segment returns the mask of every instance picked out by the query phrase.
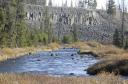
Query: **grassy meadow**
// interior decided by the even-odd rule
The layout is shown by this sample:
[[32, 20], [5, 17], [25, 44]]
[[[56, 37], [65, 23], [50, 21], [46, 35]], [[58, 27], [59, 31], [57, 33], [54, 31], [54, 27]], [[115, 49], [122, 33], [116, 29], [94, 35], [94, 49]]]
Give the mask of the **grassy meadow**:
[[128, 81], [127, 80], [123, 80], [121, 79], [117, 76], [115, 76], [111, 74], [100, 74], [95, 77], [58, 77], [42, 76], [37, 76], [26, 74], [0, 74], [0, 84], [128, 84]]

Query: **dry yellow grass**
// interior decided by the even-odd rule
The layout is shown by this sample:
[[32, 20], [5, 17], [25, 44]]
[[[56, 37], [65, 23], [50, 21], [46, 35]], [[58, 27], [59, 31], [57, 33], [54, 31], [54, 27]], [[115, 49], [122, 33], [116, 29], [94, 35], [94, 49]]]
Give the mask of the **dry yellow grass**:
[[33, 53], [35, 53], [39, 51], [49, 51], [56, 50], [60, 48], [60, 45], [56, 43], [52, 43], [46, 46], [30, 47], [20, 48], [6, 48], [0, 49], [0, 61], [2, 61], [12, 58], [14, 58], [22, 56], [26, 54]]
[[80, 52], [83, 53], [88, 53], [93, 54], [101, 59], [102, 57], [102, 62], [100, 62], [92, 66], [87, 70], [89, 74], [93, 74], [93, 75], [102, 72], [100, 71], [113, 72], [117, 73], [117, 72], [121, 75], [127, 75], [128, 66], [126, 65], [128, 65], [127, 60], [128, 62], [128, 50], [124, 50], [116, 47], [110, 44], [108, 45], [104, 45], [97, 42], [91, 41], [92, 42], [88, 41], [90, 42], [77, 42], [68, 46], [69, 47], [73, 47], [80, 48]]
[[[100, 57], [107, 59], [117, 59], [115, 58], [122, 59], [128, 59], [128, 51], [126, 51], [122, 49], [120, 49], [112, 45], [103, 45], [97, 42], [92, 41], [90, 42], [78, 42], [64, 46], [67, 47], [71, 47], [80, 48], [81, 52], [92, 52], [99, 56]], [[46, 46], [32, 47], [20, 48], [16, 48], [12, 49], [8, 48], [0, 49], [0, 61], [5, 60], [11, 58], [13, 58], [21, 56], [26, 54], [35, 52], [40, 51], [50, 51], [57, 50], [63, 46], [60, 46], [60, 45], [56, 43], [52, 43]]]
[[128, 81], [126, 80], [121, 80], [120, 78], [113, 75], [109, 75], [101, 74], [95, 77], [57, 77], [41, 76], [37, 76], [25, 74], [0, 74], [0, 84], [128, 84]]
[[38, 48], [31, 47], [28, 47], [24, 48], [16, 48], [10, 49], [12, 48], [6, 48], [0, 49], [0, 61], [3, 61], [11, 58], [15, 58], [21, 56], [22, 56], [29, 53], [33, 53], [37, 51], [39, 51]]
[[44, 51], [52, 51], [57, 50], [62, 47], [57, 43], [51, 43], [46, 46], [43, 46], [42, 49]]
[[[122, 80], [118, 77], [111, 74], [102, 74], [98, 75], [95, 77], [63, 77], [61, 78], [57, 77], [41, 76], [37, 76], [25, 74], [0, 74], [0, 84], [128, 84], [128, 81], [124, 80]], [[80, 48], [81, 52], [92, 52], [98, 55], [100, 57], [105, 59], [103, 60], [107, 60], [110, 59], [115, 60], [116, 58], [121, 59], [126, 59], [128, 58], [128, 54], [127, 50], [120, 49], [112, 45], [103, 45], [99, 43], [95, 42], [78, 42], [71, 44], [65, 46], [67, 47]], [[14, 58], [25, 55], [26, 54], [35, 52], [44, 50], [45, 51], [49, 51], [56, 50], [62, 47], [60, 45], [55, 43], [52, 43], [47, 46], [32, 47], [20, 48], [16, 48], [12, 49], [8, 48], [0, 49], [0, 61], [2, 61], [10, 58]]]
[[110, 44], [108, 45], [104, 45], [97, 42], [91, 41], [92, 42], [88, 41], [90, 42], [77, 42], [70, 45], [67, 47], [73, 47], [80, 48], [81, 52], [92, 52], [99, 56], [99, 57], [107, 59], [118, 59], [116, 58], [121, 59], [128, 59], [128, 51], [126, 50], [120, 49]]

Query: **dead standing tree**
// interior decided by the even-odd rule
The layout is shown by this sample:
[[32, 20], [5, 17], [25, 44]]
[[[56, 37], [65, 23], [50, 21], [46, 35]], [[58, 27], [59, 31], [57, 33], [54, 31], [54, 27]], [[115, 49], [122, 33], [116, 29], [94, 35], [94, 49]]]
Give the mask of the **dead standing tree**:
[[124, 33], [124, 17], [125, 7], [125, 3], [124, 5], [125, 0], [121, 0], [122, 2], [122, 17], [121, 30], [122, 42], [122, 48], [126, 47], [125, 46], [125, 42]]

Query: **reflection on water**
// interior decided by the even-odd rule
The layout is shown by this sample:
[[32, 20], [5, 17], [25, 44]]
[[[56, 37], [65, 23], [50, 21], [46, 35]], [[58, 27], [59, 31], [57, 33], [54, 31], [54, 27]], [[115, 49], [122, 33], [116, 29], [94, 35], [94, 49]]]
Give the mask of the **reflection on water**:
[[80, 50], [78, 49], [59, 49], [61, 50], [50, 52], [40, 52], [37, 54], [30, 56], [26, 56], [15, 59], [13, 59], [3, 62], [0, 63], [0, 70], [1, 74], [3, 72], [11, 72], [18, 73], [27, 72], [43, 74], [48, 75], [56, 75], [60, 76], [63, 75], [61, 76], [68, 75], [83, 76], [87, 76], [89, 75], [85, 73], [87, 72], [83, 70], [87, 69], [90, 65], [91, 65], [97, 62], [97, 60], [92, 56], [87, 55], [81, 56], [78, 54], [76, 53]]

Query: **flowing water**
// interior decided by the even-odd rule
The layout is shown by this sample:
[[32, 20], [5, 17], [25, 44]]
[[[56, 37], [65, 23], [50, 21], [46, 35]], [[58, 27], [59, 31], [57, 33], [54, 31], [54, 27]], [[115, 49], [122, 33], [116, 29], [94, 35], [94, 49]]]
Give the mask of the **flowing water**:
[[85, 69], [99, 61], [94, 57], [90, 55], [79, 55], [77, 52], [80, 50], [78, 49], [66, 48], [68, 49], [61, 49], [56, 51], [48, 52], [39, 52], [36, 54], [32, 55], [28, 55], [15, 59], [11, 59], [0, 63], [0, 72], [3, 73], [7, 72], [10, 73], [21, 73], [25, 72], [30, 73], [36, 73], [45, 75], [62, 76], [72, 76], [70, 75], [77, 76], [88, 76], [88, 75], [85, 70]]

